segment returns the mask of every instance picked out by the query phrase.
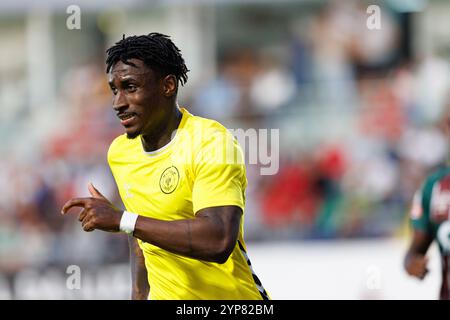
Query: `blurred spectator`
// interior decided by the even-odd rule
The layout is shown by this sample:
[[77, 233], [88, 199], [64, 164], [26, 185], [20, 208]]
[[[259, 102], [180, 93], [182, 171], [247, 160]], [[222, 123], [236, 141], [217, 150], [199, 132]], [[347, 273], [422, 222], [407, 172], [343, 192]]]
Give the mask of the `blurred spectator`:
[[292, 102], [297, 90], [294, 75], [286, 69], [287, 68], [268, 55], [267, 57], [261, 59], [260, 71], [255, 76], [250, 89], [250, 98], [251, 102], [255, 107], [255, 112], [268, 114]]

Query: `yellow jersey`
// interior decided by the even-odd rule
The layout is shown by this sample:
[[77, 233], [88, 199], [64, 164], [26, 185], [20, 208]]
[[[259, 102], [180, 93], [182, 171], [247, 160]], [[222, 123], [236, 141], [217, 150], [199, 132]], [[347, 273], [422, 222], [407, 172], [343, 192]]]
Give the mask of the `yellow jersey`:
[[[242, 151], [237, 141], [225, 127], [215, 121], [191, 115], [186, 109], [181, 108], [182, 118], [178, 128], [171, 140], [167, 145], [153, 152], [144, 152], [140, 136], [134, 139], [128, 139], [125, 134], [118, 137], [112, 142], [108, 152], [108, 162], [126, 210], [147, 217], [164, 220], [193, 219], [199, 210], [209, 207], [232, 205], [239, 206], [244, 213], [245, 199], [245, 190], [247, 182]], [[242, 216], [238, 240], [232, 253], [226, 262], [222, 264], [195, 259], [173, 253], [148, 243], [138, 240], [144, 255], [150, 289], [149, 299], [181, 299], [185, 300], [200, 299], [214, 300], [219, 299], [269, 299], [267, 293], [252, 268], [246, 253], [246, 247], [243, 236], [243, 228], [244, 220]]]

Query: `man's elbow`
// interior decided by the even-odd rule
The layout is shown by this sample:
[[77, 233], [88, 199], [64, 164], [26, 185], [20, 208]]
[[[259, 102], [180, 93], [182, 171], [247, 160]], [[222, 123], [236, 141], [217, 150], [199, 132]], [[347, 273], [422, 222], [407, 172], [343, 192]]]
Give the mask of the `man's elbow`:
[[236, 240], [233, 241], [229, 240], [223, 240], [216, 248], [216, 249], [212, 258], [213, 262], [220, 264], [224, 264], [229, 258], [233, 251], [236, 244]]
[[213, 258], [212, 261], [219, 264], [224, 264], [228, 259], [231, 254], [231, 252], [218, 252], [220, 253], [216, 253]]

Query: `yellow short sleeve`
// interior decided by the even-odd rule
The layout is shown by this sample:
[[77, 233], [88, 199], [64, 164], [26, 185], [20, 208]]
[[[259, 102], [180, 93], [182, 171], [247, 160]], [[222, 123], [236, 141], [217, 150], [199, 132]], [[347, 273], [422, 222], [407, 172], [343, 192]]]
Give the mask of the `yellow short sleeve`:
[[227, 131], [217, 130], [214, 134], [210, 134], [208, 139], [202, 143], [194, 164], [194, 179], [192, 199], [193, 203], [193, 210], [195, 214], [200, 210], [209, 207], [232, 205], [239, 206], [244, 212], [245, 202], [245, 190], [247, 183], [242, 151], [236, 139]]

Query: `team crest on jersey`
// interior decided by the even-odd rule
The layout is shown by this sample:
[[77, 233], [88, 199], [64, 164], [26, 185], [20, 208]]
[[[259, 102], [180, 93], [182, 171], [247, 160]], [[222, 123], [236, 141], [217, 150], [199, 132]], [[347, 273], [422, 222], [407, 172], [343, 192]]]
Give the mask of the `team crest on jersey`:
[[166, 168], [161, 175], [160, 180], [160, 188], [163, 193], [168, 194], [172, 193], [176, 188], [178, 186], [179, 180], [180, 178], [179, 173], [177, 168], [173, 166]]

